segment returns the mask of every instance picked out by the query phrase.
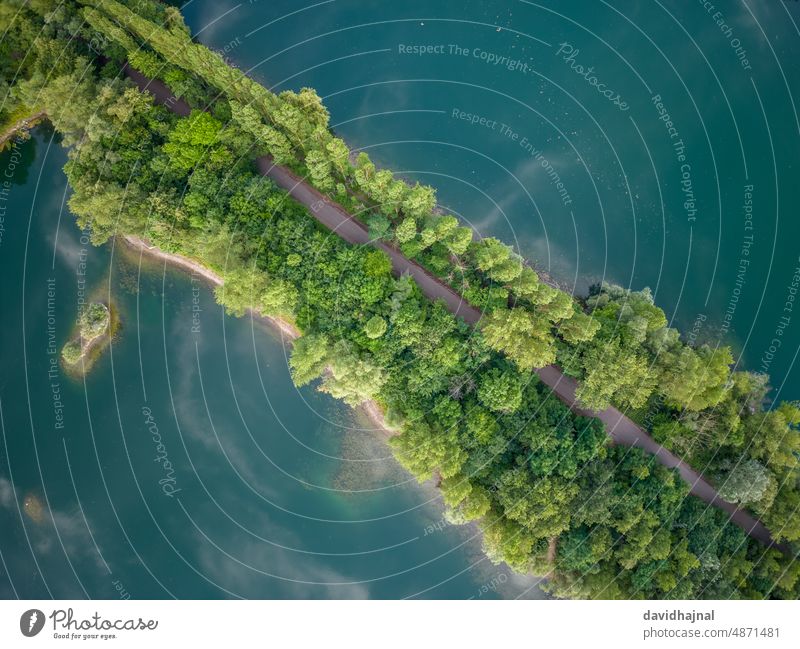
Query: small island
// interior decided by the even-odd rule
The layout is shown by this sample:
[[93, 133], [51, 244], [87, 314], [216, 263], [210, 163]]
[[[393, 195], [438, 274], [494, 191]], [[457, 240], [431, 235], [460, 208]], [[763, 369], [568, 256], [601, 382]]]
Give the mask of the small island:
[[23, 511], [33, 522], [39, 524], [44, 521], [44, 513], [45, 509], [39, 497], [33, 493], [28, 493], [23, 500]]
[[112, 336], [116, 328], [115, 324], [117, 320], [114, 316], [113, 308], [100, 302], [92, 302], [84, 310], [78, 318], [76, 334], [62, 347], [61, 356], [67, 370], [73, 373], [86, 374]]

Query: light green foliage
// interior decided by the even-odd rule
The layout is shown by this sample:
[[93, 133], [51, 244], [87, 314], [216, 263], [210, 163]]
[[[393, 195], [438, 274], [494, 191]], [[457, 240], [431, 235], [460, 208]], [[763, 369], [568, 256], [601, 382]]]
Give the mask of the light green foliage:
[[302, 115], [315, 129], [327, 130], [330, 116], [328, 111], [315, 89], [307, 87], [302, 87], [298, 93], [291, 91], [285, 91], [280, 94], [280, 99], [292, 106], [298, 109], [298, 113]]
[[147, 219], [147, 213], [144, 197], [137, 187], [123, 187], [113, 183], [98, 182], [71, 196], [68, 202], [70, 209], [76, 216], [80, 227], [91, 227], [91, 241], [98, 246], [119, 232], [138, 232]]
[[[549, 320], [554, 323], [571, 316], [574, 312], [574, 307], [572, 299], [568, 294], [560, 291], [556, 291], [552, 299], [548, 300], [546, 304], [542, 304], [537, 311], [546, 315]], [[540, 286], [537, 296], [543, 293]]]
[[683, 421], [670, 419], [665, 418], [658, 418], [652, 428], [653, 436], [655, 440], [666, 447], [680, 452], [681, 456], [686, 456], [694, 451], [701, 441], [701, 435], [691, 421]]
[[293, 381], [299, 388], [307, 384], [321, 375], [325, 368], [330, 354], [330, 343], [326, 336], [311, 334], [297, 339], [294, 344], [289, 362]]
[[734, 362], [729, 348], [725, 347], [713, 350], [706, 346], [697, 350], [684, 346], [676, 346], [671, 350], [662, 352], [658, 357], [657, 362], [659, 370], [659, 388], [667, 398], [668, 402], [678, 408], [682, 407], [696, 411], [717, 405], [725, 395], [730, 375], [729, 366]]
[[548, 365], [554, 362], [556, 357], [554, 342], [549, 321], [522, 308], [498, 309], [485, 316], [482, 321], [482, 331], [487, 344], [493, 349], [503, 352], [523, 371]]
[[262, 297], [268, 288], [268, 280], [263, 274], [251, 268], [234, 268], [224, 273], [224, 284], [219, 286], [215, 287], [215, 296], [218, 302], [225, 307], [226, 312], [232, 315], [241, 316], [251, 309], [260, 311], [262, 303]]
[[507, 245], [494, 238], [485, 238], [475, 244], [474, 257], [476, 265], [481, 271], [489, 271], [499, 266], [509, 260], [511, 252]]
[[45, 110], [54, 127], [65, 134], [64, 145], [71, 146], [79, 142], [84, 128], [96, 111], [96, 87], [87, 77], [87, 69], [89, 62], [85, 59], [77, 58], [72, 60], [72, 69], [64, 71], [62, 75], [52, 77], [48, 83], [44, 84], [44, 78], [37, 76], [19, 83], [15, 88], [15, 94], [21, 104]]
[[135, 54], [144, 54], [144, 51], [139, 50], [135, 42], [126, 31], [118, 26], [98, 11], [90, 7], [82, 8], [81, 13], [84, 19], [99, 33], [112, 40], [117, 42], [128, 54], [129, 60], [134, 67], [146, 75], [155, 74], [148, 66], [144, 57], [140, 58], [139, 61], [144, 64], [144, 69], [135, 63]]
[[511, 282], [520, 276], [523, 268], [521, 260], [514, 258], [510, 258], [493, 266], [488, 272], [488, 276], [495, 281], [506, 284]]
[[492, 411], [506, 413], [513, 412], [518, 409], [522, 401], [522, 387], [520, 379], [517, 375], [509, 370], [502, 370], [498, 368], [493, 368], [480, 377], [477, 395], [481, 403]]
[[453, 230], [445, 242], [445, 244], [450, 252], [454, 255], [460, 256], [466, 253], [473, 239], [473, 232], [471, 228], [460, 226]]
[[356, 351], [348, 341], [342, 340], [335, 344], [329, 357], [330, 373], [325, 375], [320, 389], [354, 406], [373, 398], [381, 388], [385, 380], [385, 372], [367, 356]]
[[595, 410], [603, 410], [613, 402], [634, 408], [642, 407], [655, 387], [655, 379], [650, 371], [648, 360], [636, 354], [624, 351], [618, 339], [614, 339], [608, 343], [594, 346], [585, 353], [583, 361], [586, 374], [576, 393], [577, 397], [585, 407]]
[[208, 153], [211, 146], [216, 143], [222, 126], [220, 122], [207, 113], [200, 111], [194, 111], [188, 119], [178, 121], [175, 127], [168, 135], [167, 141], [164, 145], [163, 150], [169, 157], [170, 165], [182, 171], [189, 171], [195, 168], [204, 156]]
[[558, 332], [566, 342], [575, 345], [591, 341], [593, 339], [600, 327], [600, 323], [595, 319], [581, 311], [574, 310], [568, 318], [562, 320], [558, 327]]
[[454, 508], [461, 504], [472, 492], [473, 486], [462, 474], [457, 474], [443, 480], [440, 485], [445, 504], [450, 508]]
[[383, 208], [386, 214], [394, 216], [400, 212], [404, 198], [408, 191], [408, 187], [405, 182], [398, 180], [393, 180], [387, 187], [384, 193], [384, 201]]
[[438, 216], [432, 219], [431, 220], [437, 241], [444, 241], [451, 237], [458, 227], [458, 221], [453, 215], [446, 215], [442, 216]]
[[339, 176], [343, 177], [347, 176], [349, 168], [349, 150], [344, 142], [338, 138], [333, 138], [326, 144], [326, 151], [333, 167]]
[[740, 371], [731, 373], [731, 388], [727, 393], [726, 398], [736, 399], [747, 412], [755, 412], [761, 410], [769, 390], [769, 376], [765, 374]]
[[240, 127], [252, 136], [262, 145], [265, 152], [269, 153], [277, 164], [286, 164], [294, 159], [294, 153], [288, 139], [278, 130], [264, 123], [256, 110], [251, 106], [242, 104], [234, 100], [229, 101], [232, 118]]
[[375, 165], [370, 161], [369, 157], [366, 153], [362, 152], [357, 157], [354, 175], [357, 184], [362, 191], [369, 193], [369, 189], [376, 173]]
[[652, 294], [648, 288], [635, 292], [613, 285], [603, 283], [599, 292], [587, 299], [587, 306], [600, 312], [596, 314], [598, 317], [615, 318], [623, 325], [623, 338], [625, 343], [632, 342], [643, 343], [649, 333], [657, 331], [665, 327], [667, 323], [666, 317], [663, 311], [654, 305]]
[[459, 445], [457, 432], [453, 430], [434, 430], [417, 416], [408, 423], [402, 435], [391, 437], [390, 443], [402, 465], [408, 470], [421, 482], [430, 479], [437, 470], [445, 478], [456, 475], [460, 470], [466, 458], [466, 453]]
[[[682, 344], [676, 331], [668, 328], [664, 312], [654, 305], [652, 293], [647, 289], [635, 292], [605, 283], [586, 300], [593, 316], [602, 325], [596, 334], [616, 353], [625, 357], [617, 362], [610, 360], [600, 364], [598, 351], [586, 355], [585, 360], [594, 368], [616, 369], [619, 374], [642, 377], [644, 388], [656, 387], [664, 396], [666, 404], [674, 408], [698, 411], [715, 406], [721, 402], [729, 387], [731, 356], [728, 348], [711, 349], [707, 347], [693, 349]], [[643, 402], [644, 389], [635, 394], [612, 379], [606, 389], [606, 397], [598, 399], [595, 403], [607, 403], [610, 399], [636, 407]], [[585, 395], [598, 395], [603, 389], [598, 385], [582, 388]], [[647, 376], [642, 366], [648, 357], [651, 361], [653, 376]], [[620, 389], [630, 397], [613, 397], [613, 393]], [[593, 377], [599, 382], [601, 376], [596, 370]], [[594, 349], [599, 349], [601, 343], [595, 339]]]
[[485, 516], [491, 508], [491, 500], [486, 489], [479, 486], [472, 485], [472, 489], [461, 502], [458, 509], [458, 514], [461, 520], [467, 522], [479, 519]]
[[530, 298], [533, 303], [542, 309], [546, 308], [551, 303], [558, 299], [559, 291], [553, 287], [545, 283], [540, 281], [536, 288], [535, 294]]
[[402, 206], [402, 210], [404, 214], [417, 220], [426, 216], [432, 212], [436, 204], [435, 190], [431, 187], [421, 185], [418, 183], [409, 188], [403, 200]]
[[297, 288], [291, 283], [282, 279], [276, 278], [269, 281], [260, 296], [259, 304], [259, 308], [261, 312], [267, 315], [280, 316], [294, 316], [296, 306], [299, 301], [299, 294]]
[[311, 180], [315, 186], [325, 191], [330, 191], [334, 188], [335, 182], [332, 173], [332, 167], [330, 161], [323, 152], [315, 149], [311, 151], [306, 155], [305, 162], [308, 169]]
[[434, 227], [424, 227], [419, 236], [419, 245], [422, 250], [426, 249], [436, 243], [437, 239], [436, 231]]
[[368, 192], [373, 199], [383, 208], [388, 211], [396, 210], [396, 206], [391, 204], [388, 194], [390, 188], [395, 181], [392, 172], [387, 169], [381, 169], [374, 174], [368, 187]]
[[387, 323], [380, 315], [373, 315], [367, 322], [364, 327], [364, 331], [367, 337], [371, 339], [377, 339], [382, 337], [385, 333], [387, 329]]
[[744, 424], [746, 441], [753, 446], [752, 456], [776, 467], [790, 468], [797, 469], [800, 455], [800, 435], [797, 428], [800, 423], [800, 405], [794, 402], [783, 402], [776, 408], [767, 412], [755, 413], [745, 419]]
[[659, 356], [663, 353], [673, 350], [681, 346], [680, 335], [676, 329], [665, 327], [652, 331], [647, 334], [647, 348], [654, 354]]
[[502, 510], [491, 508], [484, 518], [481, 529], [483, 533], [483, 548], [489, 559], [495, 563], [505, 562], [515, 570], [524, 573], [531, 573], [534, 568], [533, 552], [538, 539], [523, 526], [505, 517]]
[[164, 74], [164, 62], [155, 53], [145, 50], [134, 50], [128, 54], [128, 62], [133, 68], [139, 71], [144, 75], [151, 78], [156, 78]]
[[524, 266], [519, 277], [511, 284], [511, 288], [514, 294], [521, 298], [529, 300], [533, 302], [538, 294], [540, 285], [539, 277], [533, 269]]
[[392, 269], [391, 260], [387, 254], [381, 250], [371, 250], [366, 253], [364, 260], [364, 270], [369, 277], [376, 278], [388, 278]]
[[784, 541], [797, 542], [800, 538], [800, 517], [796, 516], [800, 508], [800, 490], [789, 488], [782, 488], [777, 496], [771, 508], [762, 518], [772, 531], [774, 539], [779, 542]]
[[81, 344], [78, 341], [74, 340], [66, 343], [62, 349], [61, 354], [63, 361], [69, 365], [73, 365], [79, 361], [81, 356], [82, 350]]
[[411, 217], [407, 217], [401, 221], [400, 225], [395, 229], [395, 237], [399, 243], [405, 243], [415, 239], [417, 232], [417, 226], [415, 220]]
[[770, 485], [770, 474], [764, 466], [756, 460], [750, 460], [738, 464], [725, 476], [720, 480], [719, 493], [722, 498], [733, 503], [747, 504], [759, 501], [764, 497]]

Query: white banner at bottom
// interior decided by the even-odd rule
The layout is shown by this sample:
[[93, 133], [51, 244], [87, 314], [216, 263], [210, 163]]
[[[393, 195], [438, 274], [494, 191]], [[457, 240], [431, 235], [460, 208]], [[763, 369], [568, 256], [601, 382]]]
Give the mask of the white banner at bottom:
[[0, 601], [0, 647], [93, 646], [98, 643], [108, 646], [154, 649], [160, 647], [336, 647], [380, 649], [399, 647], [470, 647], [535, 646], [568, 647], [577, 646], [626, 648], [682, 646], [713, 647], [800, 647], [800, 602], [765, 601], [680, 601], [676, 602], [580, 601], [141, 601]]

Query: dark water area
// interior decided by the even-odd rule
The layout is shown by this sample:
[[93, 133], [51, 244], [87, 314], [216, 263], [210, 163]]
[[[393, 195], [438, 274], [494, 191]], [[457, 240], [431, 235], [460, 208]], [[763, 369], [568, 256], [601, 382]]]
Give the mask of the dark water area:
[[638, 290], [648, 285], [674, 325], [698, 341], [732, 345], [741, 368], [770, 372], [778, 399], [800, 399], [800, 374], [796, 367], [800, 321], [793, 299], [800, 283], [800, 189], [796, 180], [800, 155], [800, 65], [800, 5], [790, 2], [710, 3], [677, 1], [648, 3], [488, 1], [438, 2], [415, 0], [399, 3], [356, 0], [299, 3], [293, 0], [243, 3], [193, 0], [183, 10], [196, 37], [275, 90], [315, 87], [331, 112], [331, 125], [350, 145], [410, 178], [436, 186], [441, 204], [485, 234], [504, 239], [571, 290], [583, 295], [592, 283], [605, 280]]
[[[447, 525], [436, 488], [417, 485], [393, 460], [384, 435], [341, 403], [310, 388], [297, 390], [290, 380], [286, 361], [288, 349], [279, 332], [250, 319], [226, 317], [201, 278], [170, 269], [112, 244], [94, 248], [64, 206], [69, 194], [62, 170], [67, 155], [46, 130], [38, 128], [34, 139], [0, 156], [0, 173], [8, 176], [0, 255], [0, 304], [4, 327], [0, 345], [3, 369], [0, 385], [0, 597], [47, 598], [266, 598], [541, 597], [535, 579], [512, 575], [506, 566], [493, 566], [483, 554], [474, 529]], [[119, 311], [122, 329], [85, 378], [68, 376], [58, 360], [60, 349], [72, 334], [80, 304], [91, 299], [111, 301]]]

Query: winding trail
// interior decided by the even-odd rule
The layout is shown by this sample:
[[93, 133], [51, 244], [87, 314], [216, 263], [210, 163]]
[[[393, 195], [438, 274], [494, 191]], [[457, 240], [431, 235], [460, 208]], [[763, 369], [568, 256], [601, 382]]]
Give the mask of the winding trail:
[[[314, 218], [344, 240], [357, 245], [371, 245], [384, 251], [390, 257], [395, 274], [407, 273], [412, 276], [425, 296], [432, 300], [442, 300], [450, 311], [470, 325], [476, 325], [481, 317], [481, 312], [466, 302], [462, 296], [417, 263], [407, 258], [395, 246], [371, 239], [365, 225], [339, 205], [285, 167], [276, 164], [266, 155], [256, 160], [259, 172], [272, 180], [293, 198], [307, 207]], [[600, 419], [605, 425], [608, 434], [615, 444], [639, 448], [653, 455], [663, 466], [677, 470], [682, 479], [689, 484], [691, 494], [727, 513], [730, 521], [767, 547], [774, 547], [785, 553], [789, 553], [789, 548], [774, 541], [768, 529], [756, 518], [745, 510], [721, 498], [715, 488], [690, 466], [654, 440], [649, 434], [616, 408], [610, 407], [602, 411], [589, 411], [580, 407], [575, 395], [578, 382], [567, 376], [555, 364], [535, 370], [539, 377], [570, 409], [579, 414]], [[157, 101], [178, 115], [188, 116], [192, 110], [184, 100], [175, 97], [165, 85], [157, 80], [150, 80], [126, 65], [125, 72], [140, 88], [153, 94]]]

